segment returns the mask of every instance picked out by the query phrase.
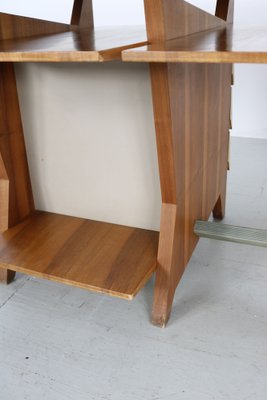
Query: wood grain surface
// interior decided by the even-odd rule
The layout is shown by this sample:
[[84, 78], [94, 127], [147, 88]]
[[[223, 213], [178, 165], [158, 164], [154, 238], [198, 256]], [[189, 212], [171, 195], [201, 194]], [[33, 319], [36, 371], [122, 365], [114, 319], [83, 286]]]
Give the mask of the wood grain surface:
[[234, 17], [234, 0], [217, 0], [215, 15], [220, 18], [224, 20], [229, 23], [233, 23]]
[[0, 61], [27, 62], [97, 62], [121, 59], [121, 52], [125, 49], [147, 44], [145, 28], [126, 27], [119, 27], [117, 28], [98, 28], [94, 30], [88, 29], [82, 29], [49, 35], [33, 36], [25, 38], [4, 40], [0, 40]]
[[44, 35], [58, 32], [62, 32], [70, 30], [70, 25], [38, 19], [20, 16], [2, 13], [0, 13], [0, 39], [12, 39], [31, 36], [36, 35]]
[[169, 41], [159, 43], [155, 43], [123, 52], [122, 57], [123, 61], [140, 62], [169, 62], [182, 63], [186, 62], [199, 63], [267, 63], [267, 28], [233, 28], [231, 25], [222, 29], [209, 30], [182, 37]]
[[71, 25], [76, 25], [82, 28], [93, 28], [94, 24], [93, 15], [93, 11], [92, 0], [75, 0], [74, 2], [71, 19]]
[[0, 13], [0, 39], [13, 39], [25, 37], [30, 37], [38, 35], [45, 35], [72, 30], [76, 30], [82, 28], [92, 29], [94, 24], [93, 17], [92, 0], [74, 0], [70, 24], [66, 24], [39, 19], [15, 15], [3, 13]]
[[147, 43], [145, 28], [127, 28], [123, 27], [94, 30], [94, 26], [92, 0], [75, 0], [73, 7], [70, 24], [65, 24], [26, 17], [0, 13], [0, 61], [9, 62], [74, 62], [107, 61], [115, 59], [121, 59], [121, 52], [125, 49], [143, 45]]
[[160, 42], [174, 39], [178, 37], [191, 34], [208, 29], [216, 28], [225, 26], [225, 21], [208, 13], [197, 7], [183, 0], [144, 0], [146, 19], [147, 32], [150, 43]]
[[66, 216], [42, 212], [37, 212], [21, 223], [1, 234], [0, 239], [0, 267], [76, 286], [94, 291], [108, 294], [126, 299], [131, 300], [147, 281], [156, 268], [156, 262], [158, 242], [158, 232], [99, 222]]
[[[231, 80], [232, 70], [231, 65], [186, 63], [176, 64], [155, 62], [150, 64], [153, 102], [162, 196], [162, 208], [156, 280], [152, 318], [153, 323], [160, 326], [165, 326], [170, 314], [175, 291], [198, 240], [194, 232], [195, 219], [207, 219], [217, 204], [216, 213], [223, 215], [225, 194], [229, 135], [229, 118], [231, 98]], [[186, 2], [161, 0], [157, 2], [157, 8], [152, 0], [145, 0], [148, 38], [152, 46], [162, 46], [169, 38], [173, 39], [174, 35], [188, 35], [188, 26], [184, 21], [188, 21], [183, 12]], [[217, 17], [209, 16], [204, 25], [193, 24], [200, 28], [210, 29], [217, 23]], [[190, 9], [194, 16], [193, 21], [202, 21], [203, 12], [194, 7]]]
[[153, 312], [153, 322], [159, 325], [164, 325], [168, 318], [175, 290], [196, 245], [198, 240], [194, 233], [194, 223], [196, 219], [206, 220], [217, 203], [217, 215], [223, 214], [223, 202], [219, 203], [219, 199], [225, 199], [225, 189], [228, 153], [230, 95], [231, 79], [231, 66], [199, 64], [154, 64], [151, 71], [159, 163], [163, 206], [162, 211], [157, 274]]

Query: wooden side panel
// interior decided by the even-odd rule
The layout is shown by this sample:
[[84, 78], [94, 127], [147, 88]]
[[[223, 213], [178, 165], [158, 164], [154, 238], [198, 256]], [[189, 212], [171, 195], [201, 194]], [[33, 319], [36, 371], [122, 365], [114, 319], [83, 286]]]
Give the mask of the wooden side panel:
[[86, 28], [90, 29], [93, 28], [93, 15], [92, 0], [74, 0], [74, 2], [71, 19], [71, 25], [43, 20], [39, 19], [20, 16], [3, 13], [0, 13], [0, 39], [12, 39], [40, 35], [58, 33], [76, 29], [76, 26], [80, 28]]
[[0, 112], [1, 117], [0, 140], [0, 151], [6, 170], [9, 181], [9, 220], [8, 227], [15, 225], [31, 213], [34, 209], [34, 205], [28, 167], [22, 126], [17, 91], [15, 76], [12, 63], [4, 63], [0, 65], [0, 91], [1, 105]]
[[223, 212], [218, 205], [219, 199], [225, 199], [225, 190], [228, 152], [229, 116], [231, 85], [231, 65], [195, 64], [151, 64], [151, 76], [160, 173], [163, 205], [162, 209], [158, 263], [152, 320], [156, 325], [164, 326], [169, 316], [176, 287], [197, 243], [198, 239], [194, 233], [194, 224], [197, 219], [207, 219], [217, 202], [217, 212]]
[[146, 16], [147, 32], [149, 41], [153, 43], [164, 40], [170, 40], [182, 36], [187, 35], [208, 29], [225, 26], [225, 21], [202, 10], [183, 0], [144, 0]]
[[70, 26], [66, 24], [59, 23], [47, 21], [31, 18], [13, 15], [2, 13], [0, 13], [0, 39], [12, 39], [37, 35], [48, 34], [63, 32], [70, 30]]
[[216, 12], [216, 16], [228, 22], [228, 23], [232, 23], [234, 18], [234, 0], [217, 0]]
[[[20, 222], [34, 210], [34, 204], [29, 174], [21, 120], [13, 65], [9, 63], [2, 63], [0, 66], [0, 201], [0, 225], [1, 231], [4, 231]], [[11, 279], [11, 273], [1, 271], [1, 277], [7, 281]]]
[[75, 0], [74, 3], [71, 20], [71, 24], [80, 26], [82, 28], [93, 28], [94, 24], [93, 17], [93, 13], [92, 0]]
[[[223, 217], [224, 210], [228, 151], [230, 98], [231, 92], [231, 65], [183, 63], [179, 64], [169, 63], [164, 64], [150, 63], [151, 78], [161, 186], [163, 204], [162, 209], [155, 291], [152, 318], [153, 323], [163, 327], [166, 323], [170, 313], [175, 291], [198, 240], [194, 232], [194, 224], [197, 219], [207, 219], [214, 208], [214, 216]], [[218, 0], [217, 9], [217, 16], [213, 16], [182, 0], [144, 0], [148, 39], [150, 43], [163, 43], [176, 38], [216, 27], [225, 27], [230, 18], [233, 3]]]

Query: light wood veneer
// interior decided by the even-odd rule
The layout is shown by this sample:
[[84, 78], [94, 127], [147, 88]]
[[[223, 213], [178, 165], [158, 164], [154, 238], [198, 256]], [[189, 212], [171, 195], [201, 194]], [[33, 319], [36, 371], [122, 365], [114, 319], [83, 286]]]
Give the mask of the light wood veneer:
[[156, 268], [158, 237], [157, 232], [123, 226], [44, 212], [35, 212], [19, 224], [9, 229], [0, 235], [0, 267], [7, 269], [24, 273], [34, 276], [70, 284], [82, 288], [131, 300], [148, 280]]

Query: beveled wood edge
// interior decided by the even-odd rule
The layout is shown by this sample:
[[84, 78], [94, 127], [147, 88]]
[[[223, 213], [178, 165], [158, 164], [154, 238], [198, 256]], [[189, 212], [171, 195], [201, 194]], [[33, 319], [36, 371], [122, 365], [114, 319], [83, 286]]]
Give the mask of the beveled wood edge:
[[145, 41], [136, 43], [115, 48], [109, 48], [111, 49], [96, 51], [98, 50], [88, 51], [65, 51], [29, 52], [0, 52], [0, 62], [100, 62], [120, 60], [122, 59], [122, 52], [127, 49], [128, 50], [142, 46], [146, 45], [148, 41]]
[[0, 262], [0, 269], [21, 273], [30, 276], [60, 283], [97, 293], [103, 294], [122, 299], [132, 301], [136, 296], [139, 292], [146, 284], [156, 270], [157, 263], [155, 262], [149, 270], [144, 276], [141, 282], [131, 294], [123, 293], [111, 290], [98, 287], [80, 282], [75, 281], [65, 278], [54, 276], [36, 271], [29, 270], [29, 269]]
[[30, 271], [26, 268], [24, 268], [17, 266], [9, 265], [11, 264], [0, 263], [0, 269], [6, 269], [24, 274], [37, 278], [45, 279], [49, 281], [53, 281], [75, 287], [103, 294], [107, 294], [111, 296], [116, 297], [122, 298], [128, 300], [133, 300], [134, 295], [130, 294], [129, 295], [120, 293], [110, 290], [104, 289], [78, 282], [67, 279], [60, 277], [53, 277], [49, 275], [35, 271]]
[[87, 51], [65, 52], [60, 52], [52, 51], [50, 52], [0, 52], [0, 62], [99, 62], [104, 61], [104, 57], [99, 54], [99, 52], [95, 51], [85, 52]]
[[211, 52], [167, 51], [159, 51], [147, 50], [144, 48], [137, 48], [133, 51], [124, 50], [122, 53], [122, 61], [127, 62], [136, 62], [159, 63], [222, 63], [226, 64], [237, 63], [267, 63], [267, 52], [219, 52]]

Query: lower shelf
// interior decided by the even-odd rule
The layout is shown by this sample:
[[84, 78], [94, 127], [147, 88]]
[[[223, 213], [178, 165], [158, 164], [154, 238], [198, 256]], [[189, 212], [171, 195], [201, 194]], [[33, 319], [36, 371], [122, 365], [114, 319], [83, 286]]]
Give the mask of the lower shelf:
[[18, 225], [6, 231], [0, 235], [0, 267], [51, 280], [131, 300], [144, 285], [156, 268], [158, 241], [158, 232], [89, 220], [44, 212], [38, 211]]

